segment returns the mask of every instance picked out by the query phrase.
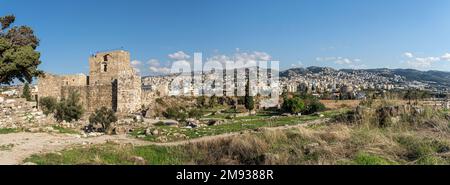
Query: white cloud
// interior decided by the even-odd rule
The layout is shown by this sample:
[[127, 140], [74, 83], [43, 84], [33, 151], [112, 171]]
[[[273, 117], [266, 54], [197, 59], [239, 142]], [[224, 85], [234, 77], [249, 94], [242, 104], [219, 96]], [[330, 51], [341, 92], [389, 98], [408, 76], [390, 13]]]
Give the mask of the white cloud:
[[156, 67], [150, 66], [152, 67], [149, 67], [150, 72], [155, 73], [167, 74], [170, 73], [170, 69], [166, 67]]
[[350, 66], [352, 64], [356, 63], [361, 62], [361, 59], [353, 59], [345, 57], [316, 57], [316, 61], [321, 62], [332, 62], [339, 65], [345, 65]]
[[362, 60], [358, 58], [352, 59], [354, 58], [342, 57], [338, 57], [332, 56], [330, 57], [316, 57], [316, 61], [321, 62], [331, 62], [340, 66], [343, 68], [350, 68], [355, 69], [366, 68], [367, 66], [363, 64], [361, 64]]
[[190, 56], [186, 54], [186, 53], [182, 51], [179, 51], [172, 54], [169, 54], [168, 57], [173, 60], [185, 60], [190, 58]]
[[446, 53], [443, 55], [439, 57], [429, 56], [431, 57], [416, 57], [411, 53], [407, 52], [403, 54], [403, 56], [408, 59], [405, 61], [406, 65], [410, 66], [411, 67], [420, 69], [423, 68], [428, 68], [433, 67], [433, 66], [436, 62], [443, 61], [450, 61], [450, 53]]
[[298, 61], [298, 63], [295, 63], [291, 64], [291, 67], [302, 67], [305, 65], [301, 62], [303, 61]]
[[219, 55], [215, 55], [205, 60], [208, 62], [209, 61], [214, 61], [218, 62], [222, 64], [231, 64], [228, 62], [231, 62], [235, 64], [242, 64], [242, 66], [240, 65], [229, 66], [227, 67], [236, 68], [241, 68], [246, 67], [257, 66], [258, 62], [261, 61], [270, 61], [272, 58], [268, 53], [259, 51], [247, 52], [242, 52], [238, 49], [236, 49], [236, 53], [235, 53], [231, 55], [225, 55], [221, 54]]
[[142, 63], [142, 62], [138, 60], [135, 60], [131, 61], [131, 64], [134, 66], [141, 65]]
[[411, 66], [415, 68], [426, 68], [431, 67], [434, 62], [440, 61], [440, 58], [438, 57], [426, 57], [424, 58], [415, 58], [412, 60], [405, 62], [410, 66]]
[[409, 52], [406, 52], [402, 55], [408, 58], [412, 58], [415, 56], [413, 54]]
[[351, 59], [347, 58], [338, 57], [338, 59], [334, 61], [335, 64], [344, 65], [348, 65], [353, 63], [353, 61]]
[[160, 66], [160, 62], [156, 59], [149, 59], [151, 60], [147, 61], [147, 64], [151, 66], [158, 67]]
[[442, 57], [441, 55], [441, 59], [447, 61], [449, 61], [450, 63], [450, 53], [445, 53]]

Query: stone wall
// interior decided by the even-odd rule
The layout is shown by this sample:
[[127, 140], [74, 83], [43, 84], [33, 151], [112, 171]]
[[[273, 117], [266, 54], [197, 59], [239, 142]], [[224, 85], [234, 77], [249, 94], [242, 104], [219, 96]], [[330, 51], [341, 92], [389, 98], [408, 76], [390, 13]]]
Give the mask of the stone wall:
[[117, 82], [118, 82], [117, 87], [117, 111], [124, 113], [132, 113], [138, 111], [141, 106], [141, 78], [131, 67], [131, 69], [120, 72]]
[[38, 125], [44, 125], [49, 123], [53, 123], [53, 121], [49, 121], [45, 115], [40, 111], [36, 107], [36, 102], [29, 102], [22, 98], [10, 99], [5, 98], [0, 96], [0, 128], [11, 128], [26, 127], [30, 127]]
[[129, 52], [121, 50], [117, 50], [119, 51], [104, 52], [93, 55], [89, 58], [90, 71], [90, 75], [89, 79], [90, 83], [89, 85], [106, 85], [111, 84], [114, 80], [118, 78], [120, 71], [126, 71], [132, 68], [130, 62], [130, 56]]
[[60, 76], [54, 75], [48, 73], [44, 75], [46, 76], [38, 79], [38, 96], [41, 97], [47, 97], [49, 96], [56, 97], [58, 100], [61, 99], [61, 88], [64, 86], [86, 86], [88, 77], [87, 76], [83, 74], [69, 75]]
[[70, 92], [77, 92], [80, 96], [80, 102], [83, 106], [84, 110], [88, 112], [92, 112], [104, 106], [104, 107], [111, 108], [113, 104], [112, 98], [113, 90], [113, 86], [111, 85], [99, 85], [95, 86], [63, 86], [61, 90], [61, 96], [67, 98]]
[[131, 65], [129, 52], [121, 50], [105, 52], [96, 53], [89, 58], [90, 72], [89, 76], [81, 74], [59, 76], [48, 74], [44, 77], [39, 79], [38, 85], [39, 93], [38, 97], [43, 97], [50, 96], [55, 97], [59, 100], [68, 96], [71, 91], [79, 92], [81, 102], [86, 111], [91, 112], [103, 106], [114, 110], [121, 113], [132, 113], [138, 111], [141, 106], [141, 88], [142, 90], [141, 78], [134, 70]]

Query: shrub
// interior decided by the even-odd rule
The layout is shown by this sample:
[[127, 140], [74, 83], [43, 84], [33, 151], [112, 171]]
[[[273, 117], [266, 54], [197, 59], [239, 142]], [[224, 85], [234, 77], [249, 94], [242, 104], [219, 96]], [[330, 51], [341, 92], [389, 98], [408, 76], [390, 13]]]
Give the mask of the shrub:
[[57, 101], [56, 98], [52, 97], [43, 97], [39, 99], [40, 105], [40, 106], [44, 114], [47, 115], [51, 113], [54, 113], [55, 110], [57, 105]]
[[79, 120], [81, 117], [84, 111], [82, 106], [79, 102], [79, 94], [75, 92], [71, 92], [68, 98], [66, 99], [62, 99], [56, 106], [56, 110], [55, 117], [59, 122], [63, 121], [70, 122], [73, 120]]
[[209, 100], [209, 107], [211, 108], [215, 108], [213, 107], [217, 106], [218, 102], [218, 98], [215, 94], [211, 96]]
[[195, 118], [197, 119], [201, 118], [202, 114], [203, 116], [203, 111], [200, 109], [192, 109], [188, 112], [188, 116], [191, 118]]
[[177, 107], [169, 107], [171, 108], [167, 108], [165, 112], [163, 112], [163, 116], [170, 119], [174, 119], [184, 121], [188, 116], [188, 115], [184, 110], [183, 108]]
[[31, 99], [31, 94], [29, 84], [27, 83], [25, 83], [23, 89], [22, 95], [21, 97], [26, 99], [27, 101], [31, 101], [32, 97]]
[[197, 102], [197, 107], [204, 107], [206, 104], [206, 100], [205, 96], [199, 96], [199, 98], [198, 96], [196, 100]]
[[289, 98], [285, 100], [282, 106], [283, 111], [286, 112], [292, 113], [294, 114], [299, 113], [303, 111], [305, 107], [304, 103], [302, 99], [298, 97], [293, 97], [295, 98]]
[[308, 101], [310, 102], [306, 105], [306, 109], [303, 112], [306, 114], [311, 114], [317, 112], [324, 111], [326, 109], [325, 105], [316, 99], [315, 99], [311, 101]]
[[111, 123], [115, 122], [117, 121], [117, 117], [115, 115], [114, 111], [105, 107], [101, 107], [101, 108], [96, 110], [93, 114], [90, 115], [89, 120], [90, 124], [92, 125], [97, 124], [101, 124], [103, 129], [103, 130], [107, 130], [110, 127]]

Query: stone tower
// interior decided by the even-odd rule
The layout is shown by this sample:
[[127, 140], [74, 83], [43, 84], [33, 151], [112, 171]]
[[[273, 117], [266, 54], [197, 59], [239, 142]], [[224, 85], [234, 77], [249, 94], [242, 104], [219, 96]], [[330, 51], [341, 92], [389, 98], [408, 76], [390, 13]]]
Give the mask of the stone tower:
[[121, 50], [105, 52], [96, 53], [89, 58], [90, 72], [89, 80], [88, 85], [108, 85], [112, 83], [117, 80], [120, 72], [132, 68], [130, 62], [130, 56], [129, 52]]
[[130, 53], [123, 50], [115, 50], [117, 51], [100, 52], [93, 55], [89, 58], [90, 70], [90, 74], [88, 82], [88, 85], [93, 86], [112, 85], [112, 95], [111, 99], [112, 105], [112, 109], [115, 111], [124, 113], [128, 112], [130, 113], [140, 109], [141, 87], [141, 79], [139, 75], [137, 75], [130, 62]]

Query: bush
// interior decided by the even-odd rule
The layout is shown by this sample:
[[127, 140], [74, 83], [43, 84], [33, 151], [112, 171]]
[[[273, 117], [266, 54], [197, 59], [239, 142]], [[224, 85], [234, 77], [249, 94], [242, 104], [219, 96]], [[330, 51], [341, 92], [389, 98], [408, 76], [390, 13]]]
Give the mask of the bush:
[[188, 112], [188, 116], [191, 118], [195, 118], [198, 119], [202, 117], [203, 113], [204, 112], [200, 109], [192, 109]]
[[291, 98], [285, 99], [285, 101], [283, 103], [282, 108], [284, 112], [292, 113], [294, 114], [299, 113], [303, 111], [305, 107], [304, 103], [302, 99], [298, 97], [293, 97], [295, 98]]
[[54, 113], [57, 105], [57, 101], [56, 98], [52, 97], [41, 97], [39, 101], [40, 106], [44, 114], [47, 115], [51, 113]]
[[107, 130], [110, 127], [111, 123], [115, 122], [117, 121], [117, 117], [115, 115], [114, 111], [105, 107], [101, 107], [101, 108], [96, 110], [93, 114], [90, 115], [89, 120], [90, 124], [92, 125], [97, 124], [101, 124], [103, 129], [103, 130]]
[[326, 109], [325, 105], [321, 103], [321, 102], [316, 99], [311, 101], [306, 105], [306, 109], [303, 112], [306, 114], [311, 114], [317, 112], [324, 111]]
[[212, 108], [216, 107], [218, 103], [218, 98], [215, 94], [211, 96], [209, 100], [209, 107]]
[[56, 106], [56, 110], [55, 117], [59, 122], [63, 121], [70, 122], [73, 120], [79, 120], [84, 112], [81, 104], [79, 104], [79, 94], [75, 92], [71, 92], [68, 98], [69, 99], [62, 99]]
[[199, 98], [198, 96], [196, 100], [197, 102], [197, 107], [204, 107], [206, 104], [206, 100], [205, 96], [199, 96]]
[[163, 112], [163, 116], [170, 119], [174, 119], [184, 121], [188, 116], [188, 115], [184, 110], [183, 108], [175, 107], [169, 107], [171, 108], [167, 108], [165, 112]]
[[32, 100], [31, 95], [30, 88], [28, 83], [25, 83], [23, 89], [22, 96], [20, 97], [27, 99], [25, 100], [30, 101]]

